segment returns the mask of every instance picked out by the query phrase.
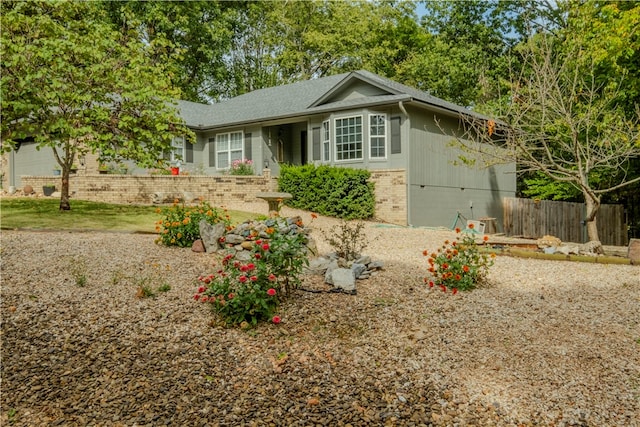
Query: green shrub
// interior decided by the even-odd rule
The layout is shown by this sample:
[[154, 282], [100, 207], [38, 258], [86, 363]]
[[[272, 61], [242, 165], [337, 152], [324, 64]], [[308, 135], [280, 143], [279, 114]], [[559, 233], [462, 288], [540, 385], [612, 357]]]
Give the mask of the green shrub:
[[190, 247], [194, 241], [200, 238], [199, 223], [204, 218], [208, 223], [213, 224], [221, 222], [228, 226], [230, 223], [230, 218], [225, 210], [212, 207], [208, 202], [202, 201], [197, 205], [187, 205], [176, 201], [170, 207], [158, 208], [157, 213], [162, 214], [162, 219], [156, 222], [156, 231], [161, 234], [156, 241], [167, 246]]
[[[472, 234], [467, 232], [462, 234], [462, 240], [460, 240], [460, 228], [456, 229], [457, 236], [454, 241], [445, 240], [443, 245], [431, 253], [427, 250], [423, 251], [423, 255], [427, 256], [429, 265], [428, 270], [434, 279], [427, 278], [423, 280], [431, 287], [438, 285], [444, 292], [448, 288], [454, 290], [454, 294], [458, 290], [470, 290], [485, 279], [489, 269], [493, 264], [494, 254], [481, 253]], [[487, 241], [487, 235], [482, 240]]]
[[289, 206], [319, 213], [323, 215], [347, 219], [365, 219], [373, 216], [375, 203], [374, 184], [368, 181], [371, 175], [368, 170], [325, 166], [316, 166], [312, 164], [301, 166], [283, 165], [280, 170], [279, 185], [279, 191], [287, 192], [293, 195], [292, 199], [286, 202]]
[[268, 239], [263, 239], [252, 233], [254, 244], [249, 261], [236, 260], [234, 253], [225, 256], [222, 261], [222, 268], [217, 273], [198, 277], [200, 285], [194, 299], [212, 305], [214, 311], [219, 314], [226, 323], [232, 325], [254, 325], [263, 320], [270, 320], [278, 324], [281, 319], [274, 314], [280, 302], [286, 297], [299, 285], [303, 267], [308, 264], [305, 245], [307, 237], [303, 234], [289, 232], [289, 227], [277, 221], [274, 226], [267, 229]]

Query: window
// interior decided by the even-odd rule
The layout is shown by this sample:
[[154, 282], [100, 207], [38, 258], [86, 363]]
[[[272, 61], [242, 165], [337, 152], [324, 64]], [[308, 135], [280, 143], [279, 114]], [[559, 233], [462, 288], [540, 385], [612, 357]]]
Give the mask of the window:
[[243, 132], [234, 132], [232, 133], [220, 134], [216, 135], [216, 147], [217, 169], [228, 169], [234, 160], [243, 160]]
[[172, 140], [170, 155], [169, 160], [172, 162], [176, 163], [180, 161], [184, 161], [185, 157], [184, 149], [185, 147], [185, 142], [184, 137], [177, 137]]
[[322, 162], [330, 162], [330, 140], [329, 121], [324, 121], [322, 124]]
[[362, 117], [360, 116], [335, 120], [335, 140], [336, 148], [335, 152], [336, 160], [343, 160], [362, 159], [363, 157], [362, 146]]
[[386, 158], [386, 116], [381, 114], [369, 115], [370, 127], [370, 131], [369, 135], [370, 141], [370, 158]]

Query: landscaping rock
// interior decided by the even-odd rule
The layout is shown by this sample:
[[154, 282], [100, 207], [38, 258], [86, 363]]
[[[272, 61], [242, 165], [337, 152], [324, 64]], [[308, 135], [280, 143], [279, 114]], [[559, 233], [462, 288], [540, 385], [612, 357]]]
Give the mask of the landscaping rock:
[[540, 249], [542, 249], [546, 247], [554, 247], [561, 246], [562, 242], [560, 239], [554, 236], [548, 235], [546, 235], [541, 238], [537, 240], [537, 244]]
[[200, 239], [196, 239], [192, 245], [192, 251], [198, 253], [202, 253], [206, 252], [206, 249], [202, 240]]
[[640, 239], [630, 239], [628, 249], [628, 253], [627, 255], [633, 265], [640, 265]]
[[205, 248], [207, 252], [215, 252], [219, 247], [219, 239], [224, 235], [225, 231], [225, 225], [221, 223], [218, 223], [214, 225], [209, 224], [205, 219], [200, 221], [199, 226], [200, 235]]
[[355, 294], [356, 292], [355, 277], [354, 273], [351, 269], [337, 268], [332, 271], [331, 274], [332, 283], [336, 289], [346, 293]]
[[367, 269], [366, 265], [364, 264], [358, 263], [354, 263], [351, 265], [351, 269], [354, 274], [354, 278], [359, 278]]
[[337, 269], [340, 268], [338, 264], [338, 261], [334, 259], [335, 260], [331, 260], [331, 261], [327, 267], [325, 274], [325, 283], [332, 285], [334, 284], [333, 279], [332, 272]]
[[600, 255], [604, 254], [604, 250], [600, 241], [590, 241], [580, 246], [579, 253], [585, 255]]

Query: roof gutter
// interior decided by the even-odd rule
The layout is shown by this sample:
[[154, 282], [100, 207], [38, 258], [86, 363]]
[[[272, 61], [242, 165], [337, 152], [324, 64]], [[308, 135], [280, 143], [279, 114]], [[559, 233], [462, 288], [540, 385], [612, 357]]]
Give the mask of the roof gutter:
[[[399, 101], [399, 108], [405, 116], [405, 117], [409, 117], [409, 116], [404, 106], [403, 101]], [[411, 101], [411, 99], [408, 100]]]
[[[411, 175], [412, 174], [408, 173], [409, 169], [409, 165], [407, 164], [405, 170], [406, 178], [406, 188], [405, 188], [407, 204], [406, 205], [406, 221], [407, 225], [411, 225], [411, 199], [410, 195], [411, 187]], [[410, 120], [409, 115], [404, 105], [402, 99], [398, 103], [399, 108], [404, 115], [406, 120]], [[409, 142], [407, 145], [407, 163], [410, 161], [411, 157], [410, 150], [411, 152], [411, 145]], [[413, 100], [410, 97], [409, 101]]]

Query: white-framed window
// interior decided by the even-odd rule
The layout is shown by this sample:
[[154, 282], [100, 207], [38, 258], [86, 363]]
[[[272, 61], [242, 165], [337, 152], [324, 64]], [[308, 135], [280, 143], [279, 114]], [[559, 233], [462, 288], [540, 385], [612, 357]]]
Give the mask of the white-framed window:
[[327, 120], [322, 123], [322, 162], [330, 162], [330, 122]]
[[234, 160], [243, 160], [243, 133], [241, 132], [234, 132], [216, 135], [216, 163], [217, 169], [226, 169], [230, 168], [231, 164]]
[[363, 143], [362, 120], [362, 116], [356, 116], [338, 119], [335, 119], [335, 157], [337, 161], [346, 160], [361, 160], [363, 157]]
[[382, 114], [371, 114], [369, 117], [369, 124], [370, 128], [369, 135], [369, 157], [372, 159], [382, 159], [386, 158], [386, 146], [387, 136], [386, 115]]
[[184, 162], [185, 156], [185, 141], [184, 137], [175, 137], [172, 141], [170, 155], [169, 160], [174, 163], [179, 162]]

